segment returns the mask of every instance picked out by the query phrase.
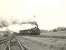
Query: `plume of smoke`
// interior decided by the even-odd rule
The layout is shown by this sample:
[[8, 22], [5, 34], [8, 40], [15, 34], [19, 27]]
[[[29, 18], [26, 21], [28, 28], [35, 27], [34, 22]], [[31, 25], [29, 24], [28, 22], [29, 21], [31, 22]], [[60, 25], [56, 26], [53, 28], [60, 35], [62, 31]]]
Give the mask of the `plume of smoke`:
[[[17, 32], [18, 34], [19, 30], [23, 30], [28, 29], [35, 27], [35, 25], [26, 24], [24, 25], [25, 24], [19, 25], [23, 22], [35, 21], [34, 20], [33, 16], [32, 18], [26, 18], [22, 17], [24, 18], [19, 17], [15, 17], [11, 16], [12, 17], [8, 17], [4, 18], [6, 17], [1, 18], [0, 22], [0, 26], [1, 30], [0, 28], [1, 31], [6, 31]], [[28, 27], [27, 28], [27, 26], [28, 26]], [[5, 30], [5, 28], [6, 28], [6, 29]]]

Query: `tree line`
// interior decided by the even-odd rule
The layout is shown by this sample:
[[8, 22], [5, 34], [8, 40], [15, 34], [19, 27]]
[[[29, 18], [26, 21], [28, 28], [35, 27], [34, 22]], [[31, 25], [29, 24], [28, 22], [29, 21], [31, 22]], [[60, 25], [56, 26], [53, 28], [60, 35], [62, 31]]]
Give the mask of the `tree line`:
[[58, 27], [52, 30], [49, 31], [51, 32], [55, 32], [62, 31], [66, 31], [66, 27]]

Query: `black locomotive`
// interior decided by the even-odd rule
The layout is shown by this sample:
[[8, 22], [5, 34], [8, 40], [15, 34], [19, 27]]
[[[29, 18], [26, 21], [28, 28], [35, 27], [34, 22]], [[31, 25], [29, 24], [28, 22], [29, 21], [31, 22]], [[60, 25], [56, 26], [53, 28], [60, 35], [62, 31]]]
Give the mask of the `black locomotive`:
[[21, 24], [28, 24], [35, 25], [35, 27], [29, 29], [23, 30], [19, 30], [21, 31], [17, 34], [22, 35], [40, 35], [40, 28], [39, 30], [37, 22], [25, 22]]

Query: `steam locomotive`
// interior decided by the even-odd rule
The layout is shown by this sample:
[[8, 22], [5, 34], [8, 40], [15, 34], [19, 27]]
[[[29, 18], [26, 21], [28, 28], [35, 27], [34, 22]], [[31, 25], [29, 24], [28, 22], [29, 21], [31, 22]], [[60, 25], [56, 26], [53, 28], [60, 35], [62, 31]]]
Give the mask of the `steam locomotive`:
[[17, 35], [40, 35], [40, 28], [39, 30], [37, 22], [22, 22], [19, 26], [18, 24], [12, 25], [8, 27], [4, 30], [1, 31], [1, 29], [0, 31], [1, 32], [0, 35], [3, 36], [1, 35], [6, 36], [10, 34], [14, 34], [13, 33]]
[[[37, 22], [23, 22], [25, 23], [21, 23], [25, 25], [27, 24], [27, 25], [30, 24], [31, 25], [30, 28], [24, 30], [20, 30], [19, 35], [40, 35], [40, 28], [39, 30]], [[29, 26], [27, 26], [27, 27], [28, 27]], [[35, 27], [32, 27], [33, 26]]]

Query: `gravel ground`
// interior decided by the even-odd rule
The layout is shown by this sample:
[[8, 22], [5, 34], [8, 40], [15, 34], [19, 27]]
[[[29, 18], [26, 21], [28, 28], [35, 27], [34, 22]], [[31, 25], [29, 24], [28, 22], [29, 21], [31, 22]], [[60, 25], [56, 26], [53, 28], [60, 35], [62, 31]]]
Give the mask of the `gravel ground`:
[[66, 50], [66, 39], [53, 38], [46, 38], [34, 37], [24, 36], [22, 37], [18, 37], [18, 38], [22, 43], [23, 44], [26, 46], [28, 46], [26, 47], [31, 49], [29, 50]]
[[[66, 50], [66, 39], [56, 38], [50, 38], [38, 37], [25, 36], [19, 36], [15, 37], [21, 42], [21, 45], [23, 45], [22, 48], [23, 46], [27, 48], [27, 50]], [[12, 44], [13, 46], [11, 48], [11, 50], [20, 50], [17, 44], [18, 43], [14, 43], [15, 44], [14, 45], [13, 44], [12, 42], [11, 46]], [[2, 44], [1, 46], [0, 44], [0, 50], [5, 50], [6, 46], [7, 45]], [[14, 42], [16, 42], [15, 39], [11, 40]]]
[[46, 49], [42, 46], [41, 48], [41, 45], [38, 44], [27, 39], [25, 39], [20, 37], [17, 39], [21, 39], [20, 40], [25, 47], [26, 45], [26, 48], [29, 48], [31, 50], [44, 50], [44, 48], [46, 50], [47, 48]]

